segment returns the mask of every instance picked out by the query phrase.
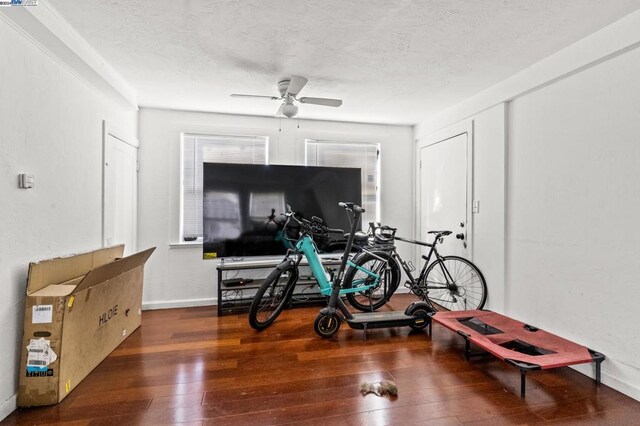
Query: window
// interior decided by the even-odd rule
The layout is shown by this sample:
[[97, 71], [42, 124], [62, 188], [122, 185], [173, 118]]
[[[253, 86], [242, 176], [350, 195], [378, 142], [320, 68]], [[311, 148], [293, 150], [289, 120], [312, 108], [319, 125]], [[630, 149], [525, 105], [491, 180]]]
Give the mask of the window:
[[378, 144], [354, 143], [347, 143], [313, 140], [306, 140], [306, 165], [311, 166], [346, 167], [361, 168], [362, 194], [362, 205], [365, 209], [362, 219], [362, 224], [365, 228], [370, 221], [379, 221], [379, 162], [380, 150]]
[[[203, 229], [202, 225], [203, 191], [203, 162], [268, 164], [268, 137], [252, 137], [182, 134], [182, 207], [181, 236], [183, 241], [202, 241]], [[218, 198], [206, 201], [210, 203], [233, 202], [223, 196]]]

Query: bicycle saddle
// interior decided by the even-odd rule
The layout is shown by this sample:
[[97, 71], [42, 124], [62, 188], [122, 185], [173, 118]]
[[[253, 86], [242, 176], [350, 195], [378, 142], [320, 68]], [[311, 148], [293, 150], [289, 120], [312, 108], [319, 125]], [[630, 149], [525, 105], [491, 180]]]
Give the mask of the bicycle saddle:
[[447, 236], [451, 234], [453, 232], [451, 231], [428, 231], [428, 234], [438, 234], [443, 236]]

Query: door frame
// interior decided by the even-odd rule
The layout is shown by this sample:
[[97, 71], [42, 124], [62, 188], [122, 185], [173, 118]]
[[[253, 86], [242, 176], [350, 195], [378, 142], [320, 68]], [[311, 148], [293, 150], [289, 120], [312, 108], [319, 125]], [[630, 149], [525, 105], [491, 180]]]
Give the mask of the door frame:
[[[425, 137], [420, 138], [416, 140], [415, 163], [416, 176], [415, 195], [415, 220], [414, 227], [416, 240], [424, 241], [425, 236], [419, 235], [421, 228], [421, 216], [418, 211], [421, 205], [422, 182], [421, 179], [421, 149], [440, 143], [461, 135], [467, 134], [467, 159], [466, 182], [466, 211], [465, 240], [467, 243], [468, 259], [473, 262], [473, 214], [472, 210], [473, 198], [473, 120], [470, 119], [453, 125]], [[416, 258], [420, 255], [418, 250]]]
[[[101, 159], [102, 165], [102, 191], [101, 222], [102, 246], [106, 248], [106, 169], [105, 171], [106, 164], [107, 138], [110, 136], [138, 150], [140, 145], [137, 138], [124, 132], [113, 126], [104, 119], [102, 122], [102, 155]], [[138, 233], [137, 218], [137, 212], [138, 208], [137, 204], [138, 196], [137, 178], [136, 180], [136, 193], [134, 206], [135, 210], [133, 229], [135, 239], [137, 244]], [[139, 171], [138, 155], [136, 155], [136, 164], [137, 162], [136, 172]], [[134, 251], [138, 247], [133, 247]]]

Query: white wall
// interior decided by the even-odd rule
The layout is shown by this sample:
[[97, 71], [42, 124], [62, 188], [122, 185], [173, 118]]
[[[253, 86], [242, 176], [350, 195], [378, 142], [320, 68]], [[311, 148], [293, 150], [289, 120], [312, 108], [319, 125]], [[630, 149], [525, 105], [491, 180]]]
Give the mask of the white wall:
[[[603, 382], [640, 400], [640, 342], [637, 338], [635, 302], [640, 299], [640, 263], [636, 260], [640, 247], [640, 229], [634, 224], [640, 215], [640, 143], [640, 79], [640, 15], [636, 13], [539, 63], [529, 69], [435, 117], [430, 117], [415, 128], [416, 135], [426, 135], [437, 129], [447, 129], [461, 119], [473, 122], [474, 144], [474, 198], [481, 198], [480, 214], [474, 216], [474, 257], [483, 270], [501, 243], [490, 236], [506, 233], [502, 243], [506, 259], [502, 294], [493, 294], [495, 285], [490, 283], [490, 308], [543, 328], [604, 353], [608, 359], [603, 364]], [[495, 209], [487, 219], [484, 199], [489, 195], [494, 206], [505, 205], [502, 215]], [[593, 366], [583, 364], [578, 370], [593, 377]], [[594, 57], [592, 52], [601, 52], [601, 57]], [[500, 185], [500, 174], [506, 177]], [[485, 216], [484, 226], [478, 226]]]
[[[304, 139], [310, 139], [381, 143], [381, 221], [399, 228], [399, 234], [410, 235], [413, 231], [413, 158], [412, 129], [407, 126], [392, 126], [286, 119], [151, 109], [142, 108], [139, 115], [140, 163], [139, 186], [139, 247], [158, 246], [157, 250], [147, 264], [143, 302], [146, 308], [156, 308], [213, 304], [217, 295], [216, 260], [202, 260], [202, 246], [179, 246], [180, 188], [180, 132], [220, 134], [254, 134], [269, 136], [269, 161], [273, 164], [304, 164]], [[404, 248], [403, 256], [413, 256], [412, 248]]]
[[[0, 193], [1, 197], [0, 216], [2, 243], [0, 247], [0, 349], [0, 420], [15, 408], [15, 396], [20, 369], [18, 362], [21, 349], [22, 327], [27, 270], [29, 262], [101, 247], [101, 207], [102, 119], [135, 136], [138, 113], [114, 106], [106, 98], [87, 86], [52, 57], [0, 19], [0, 142]], [[35, 188], [27, 190], [17, 188], [19, 173], [35, 174]]]
[[508, 211], [509, 229], [508, 274], [509, 292], [507, 304], [509, 313], [605, 353], [610, 359], [602, 365], [607, 379], [624, 382], [636, 396], [640, 395], [640, 341], [637, 337], [637, 303], [640, 299], [640, 228], [636, 225], [640, 214], [640, 81], [640, 50], [636, 49], [512, 102], [509, 109], [509, 154]]

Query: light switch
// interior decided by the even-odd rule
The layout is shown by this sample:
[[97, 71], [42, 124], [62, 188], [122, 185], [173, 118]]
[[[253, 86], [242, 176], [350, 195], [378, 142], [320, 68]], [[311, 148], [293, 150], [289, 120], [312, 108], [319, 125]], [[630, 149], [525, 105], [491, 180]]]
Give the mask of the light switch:
[[29, 189], [34, 187], [34, 175], [28, 174], [20, 174], [19, 177], [19, 188]]
[[479, 200], [475, 200], [473, 201], [472, 212], [475, 213], [479, 213]]

